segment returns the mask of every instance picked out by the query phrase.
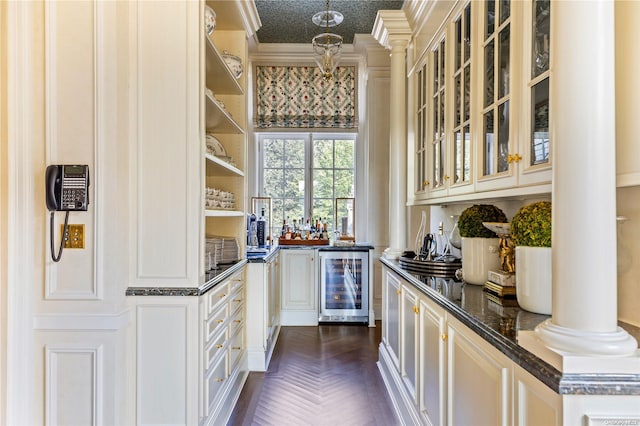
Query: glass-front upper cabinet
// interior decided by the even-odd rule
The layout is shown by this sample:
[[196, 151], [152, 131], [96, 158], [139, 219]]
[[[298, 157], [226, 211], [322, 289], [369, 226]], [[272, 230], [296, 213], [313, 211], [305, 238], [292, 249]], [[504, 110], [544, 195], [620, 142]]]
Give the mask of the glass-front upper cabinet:
[[482, 122], [481, 155], [479, 155], [479, 180], [490, 178], [513, 176], [513, 171], [510, 167], [510, 163], [514, 161], [510, 140], [511, 62], [511, 2], [507, 0], [489, 0], [484, 2], [482, 17], [483, 36], [482, 47], [483, 69], [482, 96]]
[[431, 99], [431, 109], [432, 117], [431, 124], [430, 153], [429, 157], [430, 163], [430, 191], [444, 189], [449, 176], [445, 174], [446, 145], [445, 118], [446, 72], [445, 73], [446, 44], [443, 38], [431, 53], [432, 84]]
[[472, 57], [471, 53], [472, 37], [471, 25], [472, 13], [472, 3], [469, 3], [454, 21], [454, 57], [452, 74], [453, 78], [453, 100], [452, 147], [452, 172], [450, 185], [452, 189], [464, 186], [471, 185], [471, 167], [472, 159], [471, 136], [471, 67]]
[[429, 188], [430, 183], [428, 179], [427, 168], [427, 133], [426, 128], [428, 120], [428, 116], [429, 104], [427, 94], [427, 77], [428, 71], [426, 63], [420, 68], [416, 74], [417, 86], [416, 123], [415, 164], [415, 189], [416, 194], [425, 193]]
[[526, 85], [523, 106], [523, 123], [527, 133], [522, 135], [525, 145], [522, 150], [522, 159], [519, 164], [521, 168], [519, 180], [519, 184], [525, 184], [550, 181], [551, 175], [550, 142], [550, 129], [549, 125], [550, 113], [549, 105], [550, 93], [549, 89], [550, 73], [550, 0], [534, 0], [528, 3], [524, 14], [528, 30], [529, 40], [525, 40], [526, 63], [528, 64], [524, 71], [524, 81]]

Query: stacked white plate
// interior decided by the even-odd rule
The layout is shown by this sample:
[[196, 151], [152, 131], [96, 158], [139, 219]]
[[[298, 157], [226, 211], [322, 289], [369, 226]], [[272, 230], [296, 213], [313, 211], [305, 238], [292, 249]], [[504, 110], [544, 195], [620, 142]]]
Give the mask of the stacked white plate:
[[209, 266], [209, 269], [213, 269], [217, 267], [218, 264], [227, 264], [237, 262], [239, 259], [239, 249], [237, 241], [235, 238], [216, 236], [207, 236], [205, 240], [205, 264]]

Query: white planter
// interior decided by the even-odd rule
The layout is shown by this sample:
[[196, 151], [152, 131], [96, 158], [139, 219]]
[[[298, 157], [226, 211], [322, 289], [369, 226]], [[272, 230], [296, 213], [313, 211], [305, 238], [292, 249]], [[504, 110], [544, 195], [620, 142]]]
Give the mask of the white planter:
[[534, 247], [518, 246], [516, 249], [516, 292], [518, 304], [525, 310], [536, 313], [550, 315], [552, 311], [552, 253], [550, 247]]
[[463, 279], [466, 283], [478, 285], [484, 285], [487, 279], [489, 270], [496, 270], [500, 268], [499, 249], [499, 238], [474, 238], [462, 237], [462, 267]]

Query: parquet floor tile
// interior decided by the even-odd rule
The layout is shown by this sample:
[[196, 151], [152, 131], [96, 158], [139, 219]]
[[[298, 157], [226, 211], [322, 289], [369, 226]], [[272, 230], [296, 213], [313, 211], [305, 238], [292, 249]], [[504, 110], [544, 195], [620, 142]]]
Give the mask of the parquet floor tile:
[[380, 339], [380, 326], [373, 328], [360, 325], [329, 324], [316, 327], [282, 327], [268, 371], [264, 373], [251, 372], [228, 425], [261, 426], [392, 426], [399, 423], [376, 364]]

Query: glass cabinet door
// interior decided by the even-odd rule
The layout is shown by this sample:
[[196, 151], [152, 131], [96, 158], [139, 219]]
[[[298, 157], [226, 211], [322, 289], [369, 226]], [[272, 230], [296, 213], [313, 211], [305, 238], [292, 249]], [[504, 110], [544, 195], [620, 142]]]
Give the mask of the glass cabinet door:
[[452, 185], [469, 183], [471, 179], [471, 137], [470, 133], [471, 113], [471, 36], [471, 3], [465, 7], [463, 13], [454, 21], [455, 33], [454, 62], [453, 79], [454, 83], [453, 92], [453, 147], [452, 151], [453, 159], [453, 166]]
[[510, 151], [510, 68], [510, 0], [489, 0], [484, 3], [484, 15], [483, 47], [484, 67], [483, 98], [482, 109], [483, 113], [482, 124], [482, 166], [481, 177], [508, 174], [511, 160]]
[[445, 179], [450, 178], [445, 173], [445, 109], [445, 91], [446, 87], [445, 76], [445, 42], [443, 39], [439, 44], [432, 52], [431, 56], [432, 72], [432, 82], [433, 86], [432, 95], [432, 128], [431, 151], [431, 189], [439, 189], [445, 187]]
[[531, 108], [531, 120], [529, 140], [530, 147], [529, 160], [529, 166], [549, 163], [549, 65], [550, 43], [550, 0], [537, 0], [532, 2], [532, 22], [531, 71], [529, 84], [530, 88]]
[[422, 193], [428, 190], [429, 184], [427, 172], [427, 134], [426, 127], [428, 118], [427, 85], [427, 67], [425, 64], [417, 73], [416, 77], [417, 81], [416, 132], [416, 162], [415, 183], [416, 193]]

